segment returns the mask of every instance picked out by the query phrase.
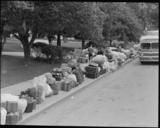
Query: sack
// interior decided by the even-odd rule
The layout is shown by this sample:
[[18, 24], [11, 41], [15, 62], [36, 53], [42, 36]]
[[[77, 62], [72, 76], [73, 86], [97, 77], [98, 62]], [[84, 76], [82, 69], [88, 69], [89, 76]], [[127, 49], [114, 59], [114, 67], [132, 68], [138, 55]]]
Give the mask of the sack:
[[80, 85], [84, 80], [84, 76], [82, 72], [83, 71], [78, 70], [80, 69], [76, 69], [73, 71], [73, 75], [74, 73], [77, 79], [77, 81]]
[[98, 64], [99, 65], [105, 64], [104, 63], [106, 59], [105, 56], [101, 55], [96, 55], [94, 58], [93, 57], [91, 61]]
[[5, 94], [1, 94], [1, 103], [3, 103], [9, 101], [17, 101], [19, 98], [19, 96], [16, 96], [9, 93], [3, 93]]
[[53, 92], [49, 85], [47, 84], [47, 80], [45, 76], [46, 75], [42, 75], [36, 78], [34, 78], [34, 85], [37, 89], [37, 86], [42, 86], [45, 92], [45, 96], [49, 96], [53, 94]]
[[82, 64], [80, 64], [80, 68], [83, 73], [87, 72], [86, 71], [86, 66], [88, 66], [88, 64], [86, 63]]
[[47, 84], [51, 85], [55, 83], [56, 79], [53, 77], [52, 76], [51, 72], [49, 75], [46, 75], [47, 80]]
[[1, 124], [0, 122], [1, 125], [5, 125], [6, 123], [6, 118], [7, 112], [5, 108], [1, 107]]
[[68, 62], [68, 66], [72, 68], [74, 67], [78, 67], [80, 65], [78, 63], [73, 60], [72, 60]]
[[110, 64], [109, 62], [110, 71], [115, 71], [117, 68], [117, 64], [115, 62], [111, 62]]
[[42, 103], [45, 99], [45, 92], [42, 86], [37, 86], [37, 92], [36, 103], [38, 104]]
[[23, 113], [24, 113], [27, 106], [27, 100], [25, 99], [19, 99], [18, 102], [18, 111], [22, 112]]
[[77, 82], [77, 78], [76, 78], [75, 74], [69, 74], [68, 77], [68, 79], [70, 79], [76, 82]]
[[107, 60], [102, 66], [103, 69], [106, 69], [106, 73], [107, 72], [111, 71], [108, 69], [110, 69], [109, 66], [109, 62]]

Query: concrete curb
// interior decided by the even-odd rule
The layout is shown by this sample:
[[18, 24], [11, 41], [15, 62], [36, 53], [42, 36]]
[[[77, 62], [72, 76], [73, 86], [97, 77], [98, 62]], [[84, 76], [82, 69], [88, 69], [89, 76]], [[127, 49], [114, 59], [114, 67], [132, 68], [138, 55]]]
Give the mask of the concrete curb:
[[[128, 60], [119, 67], [117, 68], [118, 69], [112, 72], [108, 72], [100, 76], [96, 79], [88, 79], [88, 78], [80, 85], [68, 92], [60, 91], [58, 95], [56, 95], [46, 98], [46, 100], [42, 103], [38, 105], [37, 105], [35, 110], [32, 110], [34, 111], [30, 113], [26, 113], [23, 115], [23, 119], [16, 124], [17, 125], [24, 125], [24, 123], [30, 120], [39, 114], [48, 109], [54, 105], [63, 101], [68, 98], [72, 95], [73, 95], [79, 91], [83, 90], [84, 89], [95, 82], [117, 71], [123, 67], [127, 64], [131, 62], [137, 58], [133, 58]], [[53, 102], [50, 102], [51, 101]]]

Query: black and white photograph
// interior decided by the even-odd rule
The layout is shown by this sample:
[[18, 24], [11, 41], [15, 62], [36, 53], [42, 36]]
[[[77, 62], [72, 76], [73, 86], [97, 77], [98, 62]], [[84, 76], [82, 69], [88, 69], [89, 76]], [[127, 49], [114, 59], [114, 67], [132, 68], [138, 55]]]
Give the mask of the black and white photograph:
[[159, 2], [140, 2], [87, 1], [54, 1], [48, 0], [44, 1], [40, 0], [29, 0], [21, 1], [1, 0], [1, 42], [0, 46], [1, 66], [1, 100], [0, 125], [7, 126], [54, 126], [111, 127], [158, 127], [159, 97], [159, 17]]

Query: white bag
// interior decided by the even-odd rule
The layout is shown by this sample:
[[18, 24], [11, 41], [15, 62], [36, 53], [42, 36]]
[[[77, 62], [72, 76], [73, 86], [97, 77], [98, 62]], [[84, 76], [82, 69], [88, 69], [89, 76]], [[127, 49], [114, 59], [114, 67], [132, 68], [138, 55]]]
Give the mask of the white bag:
[[27, 100], [25, 99], [19, 99], [18, 102], [18, 110], [20, 110], [23, 114], [27, 106]]
[[105, 60], [106, 60], [105, 56], [101, 55], [97, 55], [93, 58], [92, 59], [91, 61], [96, 63], [99, 64], [104, 64]]
[[7, 101], [18, 101], [19, 99], [19, 97], [11, 94], [9, 93], [3, 93], [5, 94], [1, 94], [1, 103], [3, 103]]
[[102, 65], [103, 69], [106, 69], [108, 73], [110, 71], [109, 62], [108, 61], [104, 61], [106, 62]]
[[33, 80], [33, 86], [37, 88], [37, 86], [42, 86], [45, 92], [45, 96], [48, 96], [52, 94], [53, 92], [53, 91], [47, 83], [47, 79], [45, 75], [45, 74], [42, 75], [38, 77], [35, 77]]
[[0, 112], [1, 118], [1, 124], [0, 122], [1, 125], [5, 125], [6, 123], [6, 118], [7, 112], [5, 108], [1, 107], [1, 114]]

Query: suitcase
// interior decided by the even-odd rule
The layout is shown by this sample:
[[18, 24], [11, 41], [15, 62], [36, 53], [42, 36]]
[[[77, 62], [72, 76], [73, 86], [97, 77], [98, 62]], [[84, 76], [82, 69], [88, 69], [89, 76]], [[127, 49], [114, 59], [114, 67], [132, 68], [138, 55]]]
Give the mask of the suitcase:
[[12, 125], [17, 124], [19, 120], [19, 116], [18, 112], [14, 113], [8, 113], [6, 117], [6, 124], [8, 125]]
[[86, 72], [92, 74], [98, 74], [98, 67], [88, 66], [86, 68]]
[[18, 111], [19, 117], [18, 121], [21, 121], [23, 118], [23, 112], [22, 111]]
[[94, 74], [86, 73], [86, 77], [95, 79], [96, 78], [100, 75], [97, 73]]
[[77, 61], [77, 62], [82, 63], [88, 63], [89, 62], [88, 58], [83, 57], [79, 57]]
[[98, 67], [96, 66], [90, 66], [90, 65], [86, 67], [86, 77], [91, 78], [97, 78], [99, 76]]
[[63, 83], [62, 90], [65, 91], [70, 91], [73, 87], [73, 82], [71, 80], [67, 79], [65, 80], [64, 81], [64, 85]]
[[7, 104], [6, 107], [7, 112], [12, 113], [19, 111], [18, 110], [18, 103], [15, 101], [7, 101], [6, 104]]
[[55, 81], [55, 83], [57, 87], [58, 91], [62, 90], [62, 86], [64, 85], [64, 80], [60, 80], [62, 81]]
[[33, 111], [36, 107], [36, 100], [32, 99], [34, 98], [29, 97], [25, 98], [27, 99], [27, 106], [25, 112], [25, 113], [29, 113]]
[[105, 69], [101, 69], [99, 75], [101, 75], [105, 74], [107, 70]]

